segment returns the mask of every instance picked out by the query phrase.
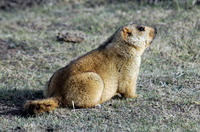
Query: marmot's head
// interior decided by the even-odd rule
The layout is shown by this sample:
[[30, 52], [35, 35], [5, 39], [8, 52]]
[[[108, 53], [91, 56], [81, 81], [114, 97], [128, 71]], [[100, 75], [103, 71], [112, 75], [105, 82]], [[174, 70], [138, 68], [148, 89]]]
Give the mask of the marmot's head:
[[146, 49], [151, 43], [155, 37], [157, 32], [156, 29], [148, 26], [138, 25], [134, 24], [130, 24], [125, 26], [124, 26], [118, 30], [117, 36], [115, 40], [116, 41], [121, 41], [122, 44], [126, 44], [135, 48], [139, 50]]

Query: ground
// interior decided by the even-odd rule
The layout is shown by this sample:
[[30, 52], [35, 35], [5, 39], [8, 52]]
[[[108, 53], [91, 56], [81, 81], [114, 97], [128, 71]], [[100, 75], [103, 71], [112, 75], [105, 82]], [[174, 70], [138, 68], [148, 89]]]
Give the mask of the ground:
[[[30, 131], [43, 130], [52, 131], [54, 130], [81, 131], [200, 131], [200, 51], [200, 10], [198, 6], [187, 10], [180, 8], [179, 9], [162, 7], [157, 5], [153, 6], [139, 6], [133, 2], [105, 3], [96, 6], [92, 3], [72, 3], [62, 2], [53, 5], [49, 4], [42, 7], [35, 7], [24, 9], [15, 9], [11, 11], [0, 11], [0, 97], [0, 131]], [[95, 48], [104, 41], [119, 27], [130, 22], [134, 22], [140, 24], [144, 24], [156, 26], [158, 30], [157, 36], [154, 42], [145, 52], [143, 56], [137, 88], [137, 93], [141, 95], [136, 99], [127, 99], [116, 97], [100, 106], [89, 109], [78, 109], [60, 108], [53, 112], [39, 116], [33, 117], [28, 117], [23, 115], [22, 108], [26, 100], [43, 98], [42, 91], [47, 81], [56, 70], [66, 65], [70, 60]], [[86, 34], [84, 41], [78, 44], [57, 41], [56, 37], [58, 32], [65, 31], [80, 31]]]

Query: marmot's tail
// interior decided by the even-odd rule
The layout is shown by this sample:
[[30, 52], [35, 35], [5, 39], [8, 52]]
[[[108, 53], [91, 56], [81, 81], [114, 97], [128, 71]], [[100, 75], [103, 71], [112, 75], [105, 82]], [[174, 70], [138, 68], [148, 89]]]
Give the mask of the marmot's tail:
[[51, 98], [36, 100], [31, 101], [27, 101], [24, 107], [25, 112], [28, 114], [32, 115], [36, 114], [40, 114], [54, 110], [58, 107], [59, 107], [60, 103], [60, 99], [55, 97], [51, 97]]

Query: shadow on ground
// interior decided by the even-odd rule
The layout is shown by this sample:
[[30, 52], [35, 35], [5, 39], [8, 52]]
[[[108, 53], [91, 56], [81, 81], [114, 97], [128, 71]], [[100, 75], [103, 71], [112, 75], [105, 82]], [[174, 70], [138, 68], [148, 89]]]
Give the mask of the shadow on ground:
[[19, 90], [15, 89], [9, 90], [0, 89], [0, 116], [3, 115], [10, 115], [19, 116], [23, 116], [23, 106], [26, 101], [26, 100], [30, 100], [43, 98], [43, 94], [42, 90]]
[[[41, 90], [19, 90], [15, 89], [9, 90], [0, 89], [0, 116], [6, 115], [19, 116], [27, 116], [23, 110], [23, 106], [27, 100], [32, 100], [39, 99], [43, 98], [43, 91]], [[117, 95], [113, 97], [114, 100], [123, 99], [124, 99], [124, 97]]]

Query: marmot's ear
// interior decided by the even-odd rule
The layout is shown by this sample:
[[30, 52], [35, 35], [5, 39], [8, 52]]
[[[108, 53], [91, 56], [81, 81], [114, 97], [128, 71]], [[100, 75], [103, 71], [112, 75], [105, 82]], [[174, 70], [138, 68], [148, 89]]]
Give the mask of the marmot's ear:
[[125, 40], [127, 39], [127, 37], [132, 35], [132, 31], [127, 27], [124, 27], [122, 30], [122, 35]]

